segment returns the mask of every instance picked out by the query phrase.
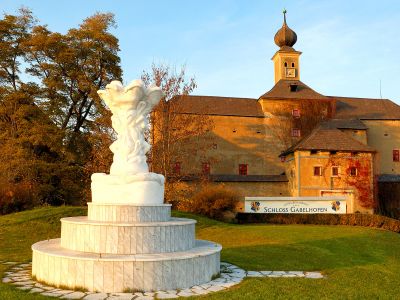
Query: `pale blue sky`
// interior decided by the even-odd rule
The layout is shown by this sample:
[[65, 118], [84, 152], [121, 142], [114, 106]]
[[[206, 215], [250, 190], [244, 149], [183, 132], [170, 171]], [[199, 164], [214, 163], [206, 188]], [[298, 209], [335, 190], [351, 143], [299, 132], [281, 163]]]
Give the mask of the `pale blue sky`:
[[48, 24], [50, 30], [64, 32], [69, 28], [75, 27], [86, 17], [98, 12], [113, 12], [119, 27], [112, 31], [120, 41], [120, 53], [125, 82], [138, 78], [143, 69], [149, 70], [152, 63], [165, 63], [179, 67], [185, 63], [188, 75], [194, 76], [199, 86], [193, 94], [257, 98], [273, 86], [273, 65], [270, 59], [278, 48], [273, 41], [274, 34], [282, 25], [282, 9], [286, 7], [288, 24], [298, 34], [298, 41], [293, 48], [303, 52], [301, 59], [301, 80], [322, 94], [329, 95], [380, 98], [378, 82], [382, 81], [382, 96], [400, 103], [400, 59], [398, 54], [400, 47], [400, 0], [366, 0], [362, 1], [336, 0], [269, 0], [252, 1], [206, 0], [199, 1], [179, 0], [152, 1], [92, 0], [0, 0], [0, 9], [4, 12], [13, 13], [21, 6], [29, 7], [42, 23]]

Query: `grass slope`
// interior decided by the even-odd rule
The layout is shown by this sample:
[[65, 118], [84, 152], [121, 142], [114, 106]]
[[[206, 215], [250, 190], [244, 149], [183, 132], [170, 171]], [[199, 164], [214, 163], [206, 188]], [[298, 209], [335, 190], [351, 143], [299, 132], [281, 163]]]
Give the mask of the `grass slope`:
[[[398, 299], [400, 294], [400, 234], [368, 228], [337, 226], [283, 225], [241, 225], [225, 224], [202, 217], [184, 213], [174, 212], [174, 216], [193, 218], [197, 220], [196, 234], [198, 238], [211, 240], [221, 243], [223, 247], [222, 260], [230, 262], [248, 270], [317, 270], [323, 272], [328, 278], [318, 280], [298, 278], [247, 278], [239, 285], [229, 290], [195, 298], [199, 299], [353, 299]], [[60, 236], [60, 218], [64, 216], [85, 215], [87, 209], [72, 207], [59, 207], [57, 208], [42, 208], [0, 217], [0, 260], [24, 262], [31, 259], [30, 245], [39, 240]], [[0, 299], [52, 299], [16, 290], [10, 285], [0, 284]], [[9, 267], [0, 264], [0, 275]]]

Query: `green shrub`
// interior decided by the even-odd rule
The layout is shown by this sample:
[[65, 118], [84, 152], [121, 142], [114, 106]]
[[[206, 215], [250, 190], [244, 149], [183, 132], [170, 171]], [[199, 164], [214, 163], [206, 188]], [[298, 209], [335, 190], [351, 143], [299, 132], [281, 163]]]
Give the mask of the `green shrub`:
[[244, 224], [251, 223], [289, 224], [304, 224], [327, 225], [337, 225], [358, 226], [379, 228], [400, 233], [400, 220], [392, 219], [391, 218], [379, 215], [365, 214], [267, 214], [245, 213], [238, 213], [237, 215], [238, 223]]
[[236, 194], [232, 191], [227, 189], [222, 186], [212, 186], [206, 185], [203, 189], [192, 197], [190, 203], [186, 203], [186, 210], [195, 213], [203, 215], [214, 219], [226, 221], [231, 221], [235, 216], [234, 211], [239, 199]]

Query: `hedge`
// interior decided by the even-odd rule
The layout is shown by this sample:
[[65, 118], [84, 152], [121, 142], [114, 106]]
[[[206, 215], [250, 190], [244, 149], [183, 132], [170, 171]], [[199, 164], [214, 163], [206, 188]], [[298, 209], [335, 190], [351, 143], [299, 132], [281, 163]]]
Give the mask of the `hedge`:
[[379, 228], [395, 232], [400, 233], [400, 220], [393, 219], [385, 216], [368, 214], [276, 214], [242, 213], [238, 213], [236, 217], [239, 224], [259, 223], [280, 224], [303, 224], [326, 225], [337, 225], [358, 226]]

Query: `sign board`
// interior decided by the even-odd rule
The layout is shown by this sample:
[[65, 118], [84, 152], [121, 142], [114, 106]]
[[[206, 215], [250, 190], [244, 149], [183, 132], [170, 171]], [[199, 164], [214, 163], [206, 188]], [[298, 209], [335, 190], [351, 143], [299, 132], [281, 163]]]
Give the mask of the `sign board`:
[[345, 214], [347, 206], [346, 199], [345, 197], [245, 197], [245, 212], [250, 213], [281, 213], [290, 214], [294, 213], [305, 214]]

